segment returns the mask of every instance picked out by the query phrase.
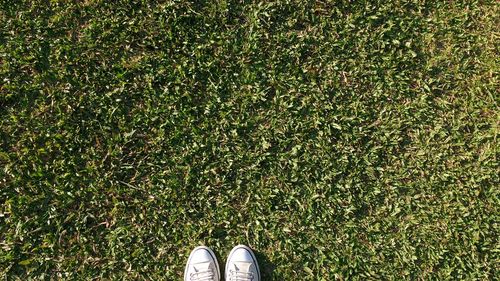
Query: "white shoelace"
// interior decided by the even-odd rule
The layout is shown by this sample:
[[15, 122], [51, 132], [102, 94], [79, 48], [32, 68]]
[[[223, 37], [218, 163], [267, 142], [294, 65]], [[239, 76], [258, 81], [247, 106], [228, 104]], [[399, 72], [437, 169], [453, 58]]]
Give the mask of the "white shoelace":
[[190, 280], [193, 281], [213, 281], [214, 279], [214, 273], [212, 269], [208, 269], [205, 271], [200, 271], [193, 273], [190, 274]]
[[230, 274], [229, 279], [229, 281], [250, 281], [254, 280], [254, 278], [253, 273], [249, 272], [243, 272], [239, 271], [229, 270]]

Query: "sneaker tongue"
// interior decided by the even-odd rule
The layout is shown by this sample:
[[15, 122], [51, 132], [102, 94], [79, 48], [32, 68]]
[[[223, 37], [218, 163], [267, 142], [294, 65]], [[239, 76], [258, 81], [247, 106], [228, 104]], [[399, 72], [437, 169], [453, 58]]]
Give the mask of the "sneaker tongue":
[[206, 271], [210, 269], [211, 262], [203, 262], [205, 263], [200, 263], [194, 264], [192, 265], [196, 273], [197, 272], [202, 272]]
[[242, 262], [236, 261], [235, 260], [234, 265], [236, 271], [245, 272], [250, 272], [250, 268], [252, 264], [253, 263], [246, 262]]

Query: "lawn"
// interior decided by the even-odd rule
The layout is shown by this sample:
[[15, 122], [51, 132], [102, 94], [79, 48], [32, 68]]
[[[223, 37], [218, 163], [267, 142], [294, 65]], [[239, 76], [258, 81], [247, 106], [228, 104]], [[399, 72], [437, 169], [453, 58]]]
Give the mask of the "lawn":
[[293, 0], [267, 1], [151, 1], [57, 0], [35, 1], [1, 0], [0, 7], [0, 279], [11, 280], [180, 280], [190, 249], [202, 244], [212, 247], [223, 265], [231, 247], [244, 243], [256, 250], [264, 280], [490, 280], [498, 278], [500, 261], [500, 208], [498, 151], [499, 111], [499, 49], [500, 5], [498, 1], [347, 1], [315, 1]]

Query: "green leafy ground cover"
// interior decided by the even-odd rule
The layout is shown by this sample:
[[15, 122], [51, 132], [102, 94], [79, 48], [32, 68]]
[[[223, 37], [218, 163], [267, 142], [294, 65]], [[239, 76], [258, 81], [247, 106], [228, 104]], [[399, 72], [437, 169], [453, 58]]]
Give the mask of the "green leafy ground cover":
[[204, 243], [217, 251], [221, 265], [232, 246], [242, 242], [256, 249], [265, 280], [447, 280], [486, 280], [498, 277], [499, 262], [498, 71], [499, 2], [495, 1], [101, 1], [2, 1], [0, 15], [0, 275], [8, 280], [47, 279], [180, 280], [186, 258], [193, 247]]

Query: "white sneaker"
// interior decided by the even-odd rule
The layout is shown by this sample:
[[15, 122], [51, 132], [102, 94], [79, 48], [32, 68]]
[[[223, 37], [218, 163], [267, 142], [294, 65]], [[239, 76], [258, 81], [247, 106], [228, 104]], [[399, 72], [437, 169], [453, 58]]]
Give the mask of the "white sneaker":
[[203, 246], [199, 246], [194, 249], [191, 253], [188, 259], [184, 274], [184, 281], [220, 281], [220, 269], [215, 255], [212, 250], [207, 247]]
[[239, 245], [234, 247], [230, 253], [227, 260], [225, 270], [225, 281], [261, 281], [261, 278], [258, 264], [256, 258], [254, 254], [250, 248], [244, 245]]

